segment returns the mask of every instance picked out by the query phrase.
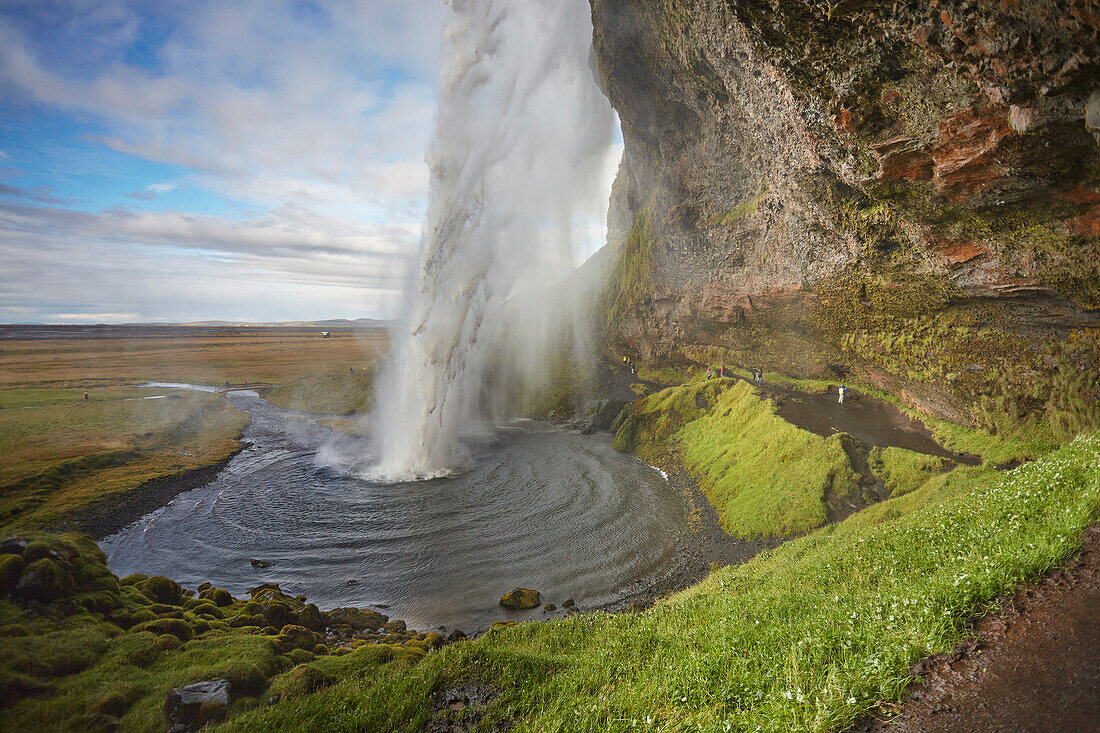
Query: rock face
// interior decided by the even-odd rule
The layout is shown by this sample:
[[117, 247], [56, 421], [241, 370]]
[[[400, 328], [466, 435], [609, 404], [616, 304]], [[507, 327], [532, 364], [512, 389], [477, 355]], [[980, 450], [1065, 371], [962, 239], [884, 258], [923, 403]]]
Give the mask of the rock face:
[[[1100, 6], [1091, 1], [940, 0], [936, 2], [840, 3], [795, 0], [592, 0], [595, 48], [609, 97], [620, 115], [626, 147], [609, 212], [609, 241], [618, 259], [601, 304], [610, 349], [631, 354], [647, 365], [757, 364], [799, 375], [825, 376], [827, 365], [839, 365], [867, 381], [976, 424], [999, 428], [1040, 413], [1065, 433], [1100, 424], [1100, 346], [1100, 124], [1089, 120], [1100, 107]], [[991, 365], [983, 375], [965, 372], [968, 362]]]
[[513, 610], [521, 610], [535, 608], [542, 604], [539, 591], [523, 588], [516, 588], [502, 596], [499, 601], [500, 605]]

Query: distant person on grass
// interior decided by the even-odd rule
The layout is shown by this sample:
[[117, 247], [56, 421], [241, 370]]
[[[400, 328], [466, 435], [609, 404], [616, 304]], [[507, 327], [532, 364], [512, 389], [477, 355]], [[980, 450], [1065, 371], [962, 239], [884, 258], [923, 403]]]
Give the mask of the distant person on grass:
[[846, 393], [846, 386], [842, 384], [838, 390], [839, 397], [838, 398], [838, 404], [843, 404]]

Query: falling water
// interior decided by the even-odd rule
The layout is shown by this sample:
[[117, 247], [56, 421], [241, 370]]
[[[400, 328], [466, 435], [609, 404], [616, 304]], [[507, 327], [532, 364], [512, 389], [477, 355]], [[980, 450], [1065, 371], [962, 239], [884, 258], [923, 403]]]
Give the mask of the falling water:
[[428, 157], [431, 173], [430, 200], [419, 271], [406, 303], [407, 320], [394, 332], [391, 356], [379, 379], [373, 427], [382, 474], [391, 478], [425, 478], [468, 466], [471, 454], [462, 439], [486, 435], [496, 418], [489, 382], [514, 374], [527, 374], [544, 362], [550, 340], [575, 312], [566, 300], [553, 300], [546, 289], [564, 279], [573, 267], [579, 224], [606, 211], [607, 194], [600, 176], [611, 141], [613, 113], [596, 80], [587, 0], [451, 0], [454, 17], [445, 31], [439, 99], [434, 136]]

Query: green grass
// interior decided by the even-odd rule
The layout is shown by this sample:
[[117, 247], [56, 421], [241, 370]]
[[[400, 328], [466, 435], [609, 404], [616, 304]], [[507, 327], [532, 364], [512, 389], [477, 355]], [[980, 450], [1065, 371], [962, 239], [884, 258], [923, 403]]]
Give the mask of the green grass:
[[316, 414], [339, 415], [361, 414], [369, 411], [373, 401], [373, 369], [359, 369], [352, 371], [344, 371], [302, 378], [284, 385], [261, 390], [262, 396], [274, 404], [287, 409]]
[[82, 403], [85, 392], [89, 394], [89, 403], [93, 402], [127, 400], [139, 399], [163, 393], [154, 390], [134, 387], [124, 388], [107, 388], [39, 389], [35, 388], [13, 389], [0, 389], [0, 409], [20, 409], [41, 406]]
[[314, 695], [250, 712], [231, 722], [229, 730], [287, 730], [322, 721], [332, 731], [418, 729], [427, 719], [431, 694], [448, 684], [475, 677], [499, 687], [503, 694], [488, 707], [488, 718], [510, 720], [518, 731], [756, 731], [818, 731], [842, 728], [883, 701], [899, 700], [909, 680], [908, 666], [922, 657], [951, 649], [965, 634], [968, 621], [992, 599], [1072, 554], [1084, 527], [1096, 520], [1100, 506], [1100, 436], [1089, 434], [1045, 458], [1006, 474], [984, 467], [960, 470], [952, 491], [946, 474], [938, 492], [925, 488], [879, 506], [909, 501], [906, 514], [869, 523], [850, 520], [788, 543], [741, 566], [725, 567], [697, 586], [638, 614], [591, 614], [548, 623], [518, 625], [429, 655], [412, 670], [377, 669], [344, 680]]
[[1023, 461], [1032, 460], [1048, 453], [1062, 443], [1043, 423], [1031, 423], [1009, 433], [992, 433], [963, 426], [928, 416], [919, 416], [940, 442], [953, 451], [980, 455], [987, 464], [1003, 464], [1013, 461]]
[[837, 435], [826, 439], [792, 425], [778, 416], [773, 402], [757, 397], [749, 383], [715, 379], [669, 388], [643, 400], [619, 429], [614, 446], [621, 450], [632, 450], [645, 460], [665, 465], [678, 460], [699, 480], [699, 485], [717, 511], [722, 529], [737, 537], [776, 537], [804, 533], [824, 523], [828, 515], [827, 497], [844, 498], [857, 489], [858, 479]]
[[951, 463], [943, 458], [915, 452], [896, 447], [873, 448], [869, 461], [872, 472], [882, 480], [888, 495], [892, 497], [898, 497], [918, 489], [931, 478], [944, 472]]
[[46, 527], [84, 506], [133, 489], [149, 479], [173, 475], [227, 458], [239, 448], [239, 438], [249, 418], [220, 395], [191, 392], [170, 392], [166, 399], [131, 399], [129, 395], [150, 396], [156, 391], [105, 388], [89, 390], [91, 401], [73, 400], [67, 390], [0, 390], [14, 402], [27, 402], [38, 406], [0, 410], [0, 453], [6, 458], [0, 466], [0, 527]]

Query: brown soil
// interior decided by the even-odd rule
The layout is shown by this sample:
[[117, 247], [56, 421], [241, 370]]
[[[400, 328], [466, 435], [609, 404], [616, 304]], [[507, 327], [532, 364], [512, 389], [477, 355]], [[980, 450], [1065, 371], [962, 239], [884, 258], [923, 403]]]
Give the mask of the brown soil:
[[164, 477], [147, 481], [132, 491], [84, 507], [49, 529], [58, 532], [82, 532], [93, 536], [97, 541], [117, 532], [150, 513], [166, 505], [179, 494], [202, 487], [213, 480], [239, 450], [232, 455], [216, 463], [186, 471], [176, 476]]
[[902, 705], [885, 707], [875, 716], [854, 727], [851, 733], [979, 733], [1100, 731], [1100, 524], [1085, 530], [1081, 554], [1060, 570], [1049, 572], [1038, 584], [1021, 587], [1013, 596], [1001, 599], [997, 610], [974, 623], [974, 635], [950, 653], [934, 657], [912, 670], [919, 677], [910, 688], [910, 701]]

